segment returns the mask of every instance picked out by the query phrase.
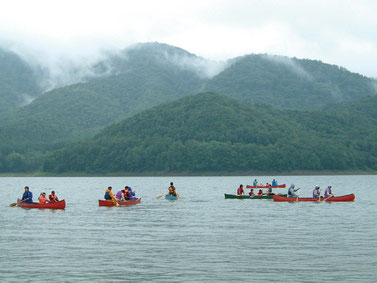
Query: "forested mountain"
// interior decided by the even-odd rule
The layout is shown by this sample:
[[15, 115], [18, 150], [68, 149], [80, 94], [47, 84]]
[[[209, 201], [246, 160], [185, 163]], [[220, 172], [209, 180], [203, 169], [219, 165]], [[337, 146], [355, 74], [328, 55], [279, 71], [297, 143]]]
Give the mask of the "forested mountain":
[[376, 94], [376, 83], [371, 79], [351, 72], [339, 66], [326, 64], [319, 61], [298, 59], [279, 56], [265, 55], [249, 55], [234, 59], [230, 67], [223, 71], [208, 82], [205, 89], [208, 91], [212, 91], [226, 94], [239, 100], [251, 104], [265, 104], [272, 105], [278, 108], [295, 109], [323, 109], [331, 105], [349, 101], [353, 101], [368, 96], [372, 96]]
[[[287, 111], [277, 110], [270, 107], [260, 107], [243, 104], [226, 96], [212, 93], [203, 93], [186, 97], [174, 102], [154, 107], [107, 128], [89, 142], [76, 143], [49, 155], [42, 169], [48, 172], [157, 172], [203, 172], [268, 171], [313, 170], [359, 170], [377, 169], [376, 111], [361, 116], [369, 108], [377, 105], [377, 97], [369, 98], [353, 107], [347, 105], [331, 111]], [[360, 123], [367, 124], [370, 138], [365, 139], [365, 131]]]
[[126, 51], [126, 53], [111, 57], [106, 63], [98, 64], [95, 68], [110, 68], [109, 76], [93, 79], [86, 83], [81, 83], [56, 89], [44, 94], [28, 105], [17, 111], [8, 114], [5, 118], [7, 122], [0, 130], [0, 151], [10, 152], [9, 143], [13, 149], [19, 152], [25, 149], [32, 150], [43, 150], [54, 148], [62, 143], [72, 140], [77, 140], [94, 135], [98, 130], [111, 123], [132, 115], [140, 111], [164, 102], [173, 100], [188, 94], [198, 92], [202, 82], [195, 72], [177, 66], [161, 56], [162, 52], [168, 56], [173, 56], [177, 53], [181, 53], [187, 56], [193, 56], [182, 50], [167, 46], [162, 46], [158, 53], [155, 49], [147, 51], [143, 50], [149, 46], [142, 46]]
[[[223, 64], [215, 65], [180, 48], [158, 43], [145, 43], [135, 45], [120, 52], [108, 55], [106, 59], [93, 66], [90, 73], [99, 74], [89, 78], [84, 82], [52, 90], [40, 96], [28, 105], [0, 115], [0, 171], [28, 171], [37, 169], [46, 152], [61, 148], [68, 142], [82, 140], [92, 137], [102, 129], [107, 126], [151, 107], [203, 91], [214, 91], [230, 96], [243, 103], [271, 105], [279, 109], [326, 109], [336, 104], [375, 95], [374, 80], [350, 72], [342, 68], [317, 61], [265, 55], [248, 55], [233, 59]], [[19, 76], [23, 83], [33, 80], [33, 73], [25, 77]], [[13, 72], [7, 72], [8, 77]]]
[[16, 107], [24, 105], [30, 102], [34, 98], [41, 93], [41, 89], [39, 88], [35, 74], [31, 67], [24, 62], [17, 54], [4, 50], [0, 48], [0, 113]]

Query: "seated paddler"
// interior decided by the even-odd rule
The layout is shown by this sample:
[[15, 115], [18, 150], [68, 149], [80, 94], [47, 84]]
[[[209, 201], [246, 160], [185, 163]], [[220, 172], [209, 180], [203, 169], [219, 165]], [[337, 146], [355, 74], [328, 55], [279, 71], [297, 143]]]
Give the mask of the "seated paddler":
[[112, 191], [112, 187], [110, 185], [106, 191], [105, 190], [105, 194], [104, 196], [105, 200], [112, 201], [116, 202], [116, 200]]
[[134, 196], [135, 194], [130, 187], [126, 186], [125, 189], [125, 199], [128, 200], [135, 200], [138, 199]]
[[332, 190], [332, 186], [328, 186], [325, 191], [324, 193], [324, 197], [327, 198], [331, 196], [333, 196], [336, 194], [333, 194]]
[[173, 184], [173, 181], [172, 183], [171, 181], [170, 186], [168, 189], [168, 195], [170, 195], [177, 196], [176, 189]]
[[296, 189], [295, 190], [295, 185], [293, 184], [292, 183], [288, 190], [287, 195], [289, 197], [296, 197], [299, 196], [295, 193], [299, 190], [300, 190], [300, 188]]
[[21, 201], [27, 203], [32, 203], [33, 201], [33, 195], [31, 191], [30, 191], [28, 186], [25, 186], [24, 190], [25, 190], [22, 197]]

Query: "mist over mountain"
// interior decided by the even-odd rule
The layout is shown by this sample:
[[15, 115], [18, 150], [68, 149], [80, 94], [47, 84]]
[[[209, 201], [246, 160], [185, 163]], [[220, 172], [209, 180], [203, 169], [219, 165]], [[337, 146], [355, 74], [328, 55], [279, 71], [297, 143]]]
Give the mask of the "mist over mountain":
[[[176, 100], [188, 95], [206, 91], [214, 91], [231, 97], [240, 102], [260, 107], [273, 106], [272, 112], [278, 109], [315, 110], [330, 109], [340, 103], [357, 100], [376, 95], [376, 80], [352, 73], [341, 67], [316, 61], [261, 54], [243, 56], [223, 62], [210, 61], [190, 53], [180, 48], [160, 43], [140, 43], [120, 51], [106, 52], [101, 56], [80, 65], [76, 62], [72, 64], [68, 63], [60, 69], [69, 70], [64, 77], [62, 74], [55, 76], [49, 75], [50, 70], [27, 65], [22, 59], [20, 65], [25, 66], [25, 74], [29, 74], [22, 83], [28, 82], [32, 85], [48, 85], [47, 77], [51, 79], [51, 85], [69, 83], [65, 86], [57, 88], [40, 95], [31, 103], [23, 107], [16, 107], [11, 111], [0, 113], [0, 161], [11, 158], [14, 165], [3, 168], [21, 168], [17, 165], [22, 157], [27, 161], [34, 160], [32, 165], [25, 165], [23, 170], [37, 169], [46, 152], [61, 148], [69, 142], [90, 138], [112, 123], [120, 121], [151, 107]], [[17, 106], [17, 95], [6, 96]], [[68, 84], [73, 80], [81, 81], [74, 84]], [[16, 76], [13, 81], [22, 77]], [[13, 73], [8, 71], [7, 76]]]
[[3, 112], [13, 108], [19, 107], [30, 103], [35, 97], [42, 93], [40, 86], [38, 85], [35, 73], [30, 66], [19, 57], [19, 56], [12, 52], [4, 50], [0, 48], [0, 101], [1, 99], [0, 108], [0, 112]]
[[248, 55], [233, 59], [229, 67], [209, 81], [204, 89], [211, 91], [227, 94], [241, 101], [251, 104], [268, 104], [279, 108], [292, 109], [323, 109], [331, 105], [349, 101], [357, 100], [363, 97], [376, 95], [375, 82], [371, 79], [361, 75], [353, 73], [339, 66], [326, 64], [319, 61], [291, 58], [279, 56], [265, 55]]

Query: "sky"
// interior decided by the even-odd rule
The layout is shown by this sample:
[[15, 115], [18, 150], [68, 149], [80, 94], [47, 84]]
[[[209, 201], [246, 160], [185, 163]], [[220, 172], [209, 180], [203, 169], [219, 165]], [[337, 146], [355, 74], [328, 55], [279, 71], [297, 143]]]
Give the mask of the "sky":
[[377, 78], [377, 1], [371, 0], [326, 0], [261, 0], [203, 0], [199, 1], [163, 0], [156, 1], [136, 0], [73, 0], [58, 1], [52, 0], [0, 0], [0, 46], [11, 49], [22, 55], [34, 57], [36, 61], [57, 64], [63, 60], [77, 61], [82, 60], [97, 60], [104, 50], [122, 49], [136, 42], [160, 42], [180, 47], [199, 56], [214, 60], [224, 60], [250, 53], [262, 53], [320, 60], [326, 63], [340, 65], [353, 72]]

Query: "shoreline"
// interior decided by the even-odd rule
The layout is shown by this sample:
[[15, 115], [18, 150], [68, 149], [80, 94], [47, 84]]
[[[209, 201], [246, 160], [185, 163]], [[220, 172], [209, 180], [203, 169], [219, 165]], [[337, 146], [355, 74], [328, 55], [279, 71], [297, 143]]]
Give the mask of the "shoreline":
[[42, 172], [20, 173], [0, 173], [0, 177], [193, 177], [210, 176], [208, 177], [233, 176], [312, 176], [345, 175], [343, 176], [352, 175], [377, 175], [377, 172], [373, 171], [360, 171], [356, 170], [344, 171], [330, 171], [326, 170], [322, 171], [314, 171], [297, 170], [293, 171], [289, 171], [277, 172], [273, 171], [269, 172], [258, 171], [240, 172], [234, 171], [236, 172], [141, 172], [143, 173], [128, 172], [94, 173], [71, 172], [67, 173], [55, 174]]

